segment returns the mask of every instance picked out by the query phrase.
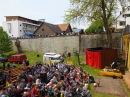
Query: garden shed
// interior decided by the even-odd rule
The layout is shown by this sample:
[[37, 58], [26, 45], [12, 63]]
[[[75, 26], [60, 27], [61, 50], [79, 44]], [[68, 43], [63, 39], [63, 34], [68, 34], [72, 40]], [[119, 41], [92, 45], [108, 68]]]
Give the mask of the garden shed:
[[110, 66], [110, 65], [113, 61], [117, 61], [118, 59], [118, 54], [117, 49], [107, 48], [102, 47], [98, 47], [96, 48], [87, 48], [86, 51], [86, 64], [88, 64], [88, 65], [93, 67], [96, 68], [104, 68], [106, 66]]

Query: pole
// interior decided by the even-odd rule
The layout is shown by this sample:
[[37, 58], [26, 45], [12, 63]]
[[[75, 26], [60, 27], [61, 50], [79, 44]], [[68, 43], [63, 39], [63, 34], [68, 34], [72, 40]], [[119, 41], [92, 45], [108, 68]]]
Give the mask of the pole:
[[80, 66], [80, 62], [79, 53], [77, 53], [78, 59], [78, 63]]

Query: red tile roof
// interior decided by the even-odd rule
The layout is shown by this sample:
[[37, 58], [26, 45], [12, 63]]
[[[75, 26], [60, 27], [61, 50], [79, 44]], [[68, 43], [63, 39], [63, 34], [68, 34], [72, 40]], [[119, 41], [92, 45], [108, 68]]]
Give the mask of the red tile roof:
[[57, 24], [60, 28], [62, 31], [66, 31], [69, 25], [70, 24]]

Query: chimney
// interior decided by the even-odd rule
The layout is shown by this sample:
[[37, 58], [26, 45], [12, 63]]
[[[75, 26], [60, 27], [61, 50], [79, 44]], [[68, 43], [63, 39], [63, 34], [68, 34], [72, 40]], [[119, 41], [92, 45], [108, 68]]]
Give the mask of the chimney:
[[45, 19], [40, 19], [37, 21], [44, 22], [45, 22]]

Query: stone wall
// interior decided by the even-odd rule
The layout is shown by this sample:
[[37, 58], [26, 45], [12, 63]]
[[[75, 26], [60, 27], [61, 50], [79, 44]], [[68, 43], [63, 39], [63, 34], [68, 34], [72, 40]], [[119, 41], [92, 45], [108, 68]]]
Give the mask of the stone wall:
[[[19, 39], [21, 47], [23, 51], [33, 51], [45, 53], [46, 52], [52, 52], [61, 53], [65, 53], [67, 54], [69, 52], [79, 51], [79, 36], [66, 36], [62, 37], [51, 37], [35, 38]], [[18, 50], [17, 49], [15, 45], [13, 45], [14, 50]], [[13, 39], [12, 38], [13, 44], [15, 43], [15, 41], [17, 40]]]
[[[21, 47], [23, 51], [33, 51], [45, 53], [46, 52], [52, 52], [61, 53], [65, 53], [67, 54], [68, 52], [72, 53], [77, 51], [82, 50], [82, 48], [86, 49], [86, 48], [103, 47], [105, 47], [107, 44], [107, 38], [106, 34], [92, 34], [88, 35], [74, 36], [67, 36], [51, 37], [47, 37], [35, 38], [19, 39]], [[113, 48], [117, 48], [120, 52], [121, 44], [121, 33], [114, 33], [112, 34], [113, 36]], [[17, 50], [15, 45], [13, 45], [14, 50]], [[13, 39], [12, 38], [13, 44], [15, 44], [13, 43], [17, 40]]]
[[[81, 36], [81, 40], [79, 44], [81, 45], [79, 46], [81, 51], [82, 48], [86, 48], [84, 49], [88, 48], [103, 47], [107, 47], [107, 43], [108, 43], [107, 39], [107, 35], [105, 34], [92, 34], [88, 35], [83, 35]], [[119, 53], [120, 52], [121, 46], [121, 33], [112, 33], [112, 48], [114, 48], [118, 49]]]

